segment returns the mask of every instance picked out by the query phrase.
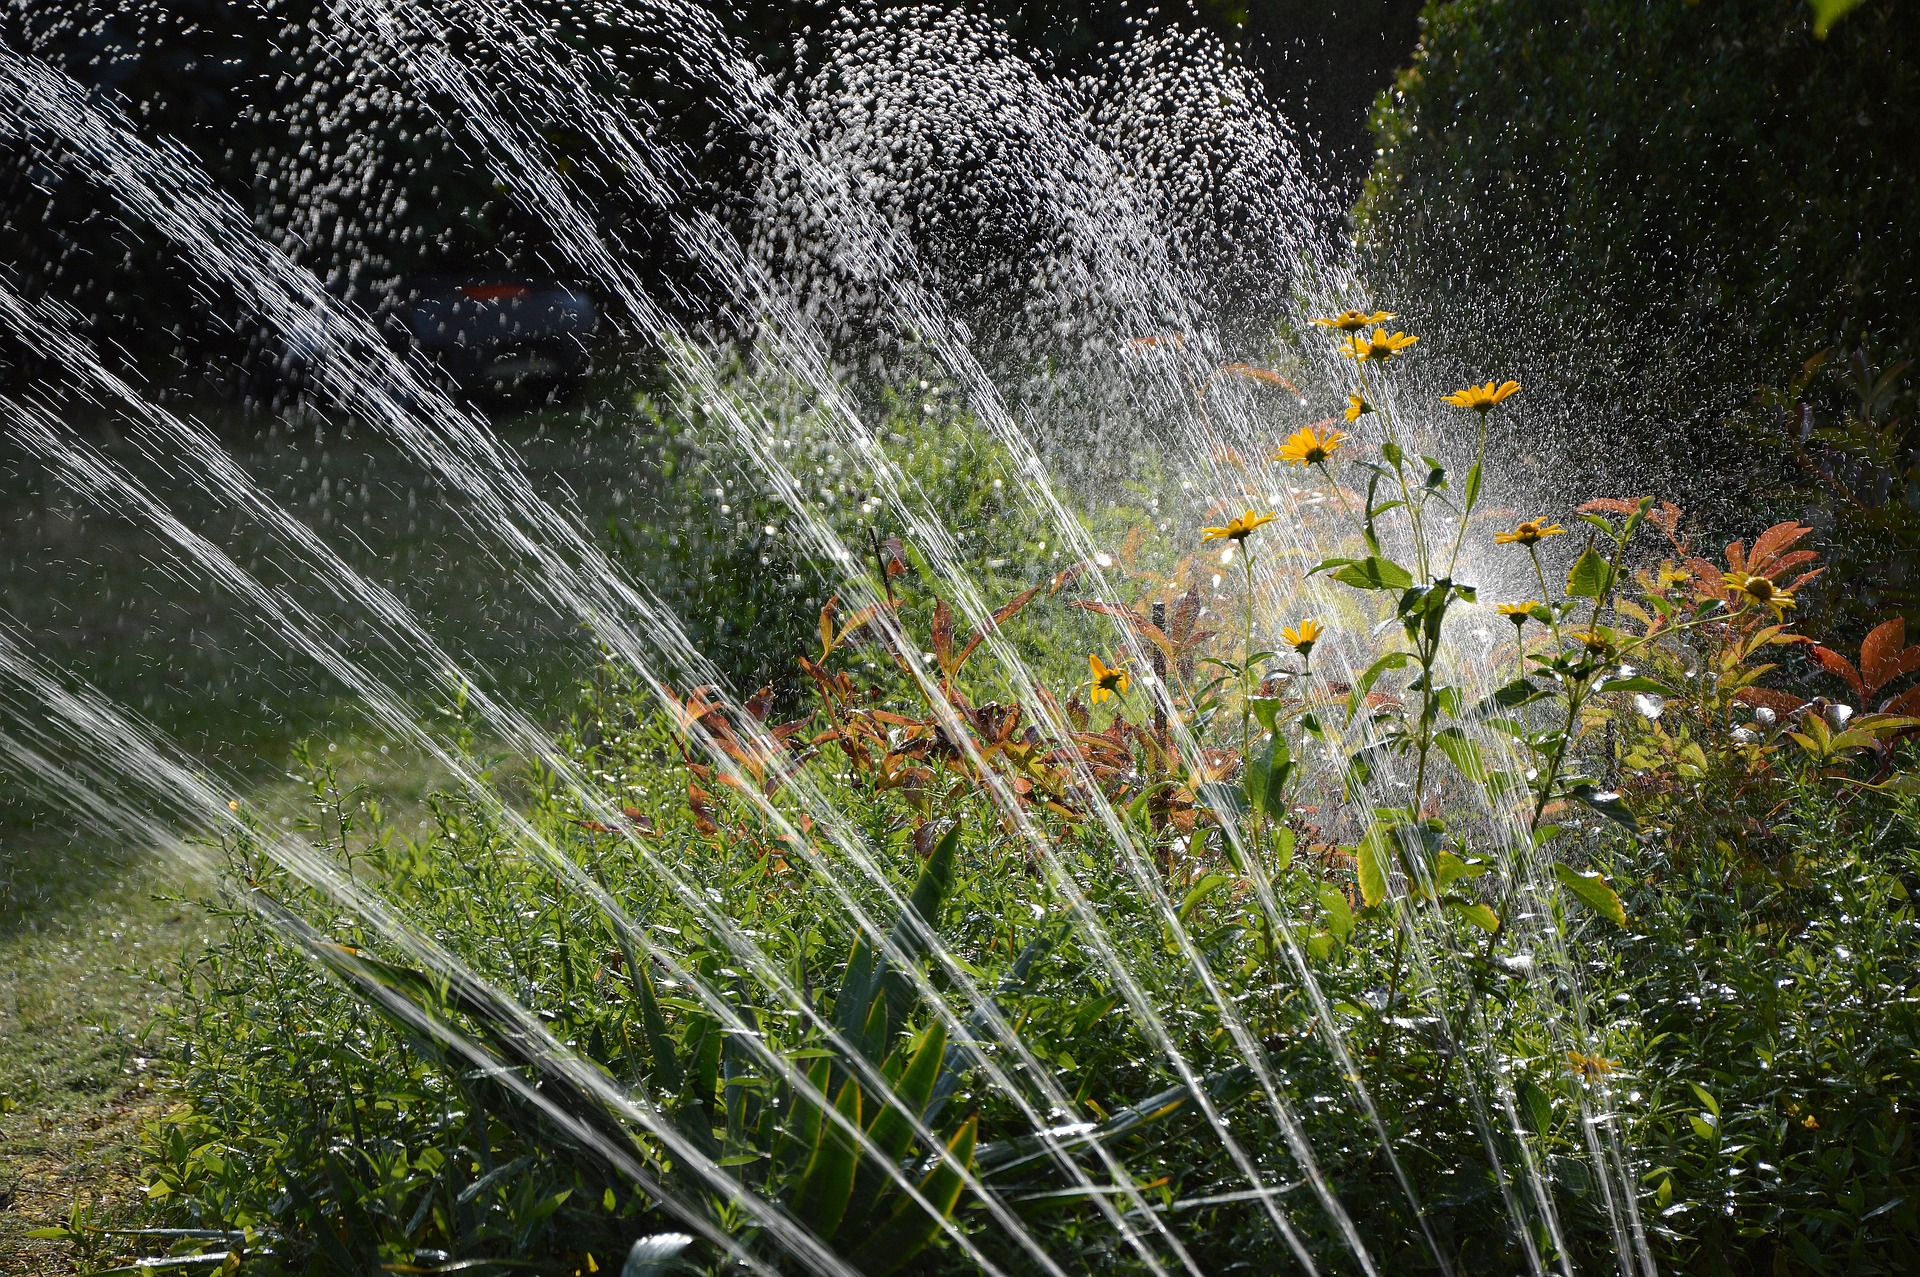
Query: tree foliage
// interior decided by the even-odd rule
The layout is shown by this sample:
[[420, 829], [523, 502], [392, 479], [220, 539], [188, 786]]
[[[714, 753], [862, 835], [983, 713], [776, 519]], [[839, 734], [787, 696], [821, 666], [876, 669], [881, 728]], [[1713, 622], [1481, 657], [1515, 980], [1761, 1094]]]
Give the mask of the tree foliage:
[[[1358, 210], [1362, 241], [1391, 305], [1474, 364], [1490, 343], [1526, 358], [1516, 375], [1531, 388], [1583, 384], [1584, 418], [1617, 439], [1624, 424], [1672, 461], [1721, 444], [1716, 422], [1745, 403], [1756, 381], [1784, 382], [1813, 350], [1868, 330], [1889, 341], [1915, 331], [1920, 245], [1911, 228], [1920, 191], [1920, 25], [1894, 0], [1865, 2], [1818, 39], [1813, 12], [1799, 0], [1711, 0], [1649, 5], [1613, 0], [1567, 5], [1545, 0], [1436, 0], [1425, 7], [1420, 48], [1372, 116], [1379, 152]], [[1719, 487], [1734, 463], [1728, 458], [1702, 487]]]

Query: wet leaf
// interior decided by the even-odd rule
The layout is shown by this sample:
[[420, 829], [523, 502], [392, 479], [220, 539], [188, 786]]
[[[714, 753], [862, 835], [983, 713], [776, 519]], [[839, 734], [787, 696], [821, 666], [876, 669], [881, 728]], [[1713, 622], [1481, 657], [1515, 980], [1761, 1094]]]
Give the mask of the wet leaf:
[[1578, 871], [1563, 863], [1555, 863], [1554, 868], [1555, 875], [1574, 897], [1587, 907], [1619, 926], [1627, 925], [1624, 905], [1619, 896], [1599, 873]]

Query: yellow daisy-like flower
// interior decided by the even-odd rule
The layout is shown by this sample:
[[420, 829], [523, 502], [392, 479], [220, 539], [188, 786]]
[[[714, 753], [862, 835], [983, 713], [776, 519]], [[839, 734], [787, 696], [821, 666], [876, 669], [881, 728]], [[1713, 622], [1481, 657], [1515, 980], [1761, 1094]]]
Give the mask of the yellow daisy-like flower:
[[1802, 1127], [1808, 1130], [1818, 1130], [1820, 1125], [1814, 1115], [1810, 1113], [1804, 1119], [1801, 1123]]
[[1769, 577], [1736, 571], [1723, 573], [1723, 582], [1735, 595], [1737, 601], [1752, 605], [1772, 608], [1777, 615], [1782, 615], [1796, 604], [1792, 593], [1776, 585]]
[[1277, 518], [1274, 513], [1257, 514], [1251, 508], [1240, 517], [1234, 519], [1224, 526], [1203, 528], [1203, 543], [1218, 540], [1244, 541], [1253, 531]]
[[1360, 416], [1370, 414], [1375, 410], [1359, 393], [1350, 393], [1348, 397], [1348, 404], [1344, 414], [1346, 420], [1351, 423], [1357, 421]]
[[1497, 384], [1491, 380], [1483, 386], [1471, 386], [1442, 397], [1443, 401], [1451, 405], [1476, 411], [1485, 414], [1505, 399], [1520, 391], [1520, 384], [1511, 380]]
[[1331, 318], [1315, 318], [1310, 321], [1315, 325], [1347, 332], [1352, 332], [1393, 319], [1394, 315], [1390, 312], [1378, 311], [1368, 315], [1351, 309]]
[[1540, 605], [1531, 599], [1523, 602], [1498, 604], [1496, 610], [1514, 624], [1517, 628], [1522, 627], [1531, 616], [1532, 610]]
[[1323, 433], [1311, 425], [1293, 433], [1275, 452], [1273, 460], [1302, 466], [1324, 464], [1350, 437], [1340, 430], [1328, 430]]
[[1304, 656], [1308, 655], [1315, 644], [1324, 633], [1324, 626], [1315, 618], [1305, 618], [1295, 627], [1284, 628], [1280, 631], [1281, 637], [1286, 643]]
[[1109, 668], [1097, 654], [1089, 654], [1089, 663], [1092, 677], [1090, 699], [1095, 705], [1116, 694], [1124, 695], [1129, 691], [1130, 677], [1124, 665]]
[[1370, 336], [1356, 332], [1341, 343], [1339, 348], [1342, 354], [1359, 362], [1383, 362], [1417, 342], [1419, 338], [1400, 332], [1389, 334], [1382, 328], [1376, 328]]
[[1522, 522], [1511, 532], [1495, 533], [1495, 544], [1519, 544], [1525, 546], [1531, 546], [1547, 537], [1565, 534], [1565, 529], [1557, 524], [1550, 524], [1544, 518]]
[[1617, 1062], [1596, 1054], [1591, 1055], [1575, 1051], [1568, 1051], [1567, 1058], [1574, 1071], [1589, 1080], [1614, 1073], [1618, 1066]]

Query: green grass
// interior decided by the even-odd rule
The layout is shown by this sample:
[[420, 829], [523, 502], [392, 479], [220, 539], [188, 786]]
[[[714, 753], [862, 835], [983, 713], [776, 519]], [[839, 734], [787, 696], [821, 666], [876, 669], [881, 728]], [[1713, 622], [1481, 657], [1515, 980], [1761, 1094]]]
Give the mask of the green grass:
[[[181, 963], [227, 927], [194, 902], [211, 884], [165, 850], [130, 845], [47, 808], [0, 775], [0, 1271], [58, 1271], [74, 1257], [70, 1247], [23, 1237], [94, 1201], [106, 1222], [129, 1219], [139, 1203], [131, 1141], [140, 1124], [175, 1101], [153, 1059], [166, 1049], [164, 1012]], [[373, 742], [344, 692], [250, 628], [247, 613], [222, 593], [163, 573], [165, 549], [152, 533], [95, 512], [63, 490], [34, 462], [0, 445], [0, 510], [7, 512], [0, 562], [0, 609], [40, 654], [146, 718], [208, 765], [236, 779], [273, 821], [293, 810], [284, 773], [293, 743], [309, 736], [337, 743], [327, 757], [348, 777], [372, 779], [398, 818], [417, 818], [425, 792], [447, 778]], [[369, 578], [392, 587], [441, 635], [486, 668], [505, 672], [500, 690], [526, 704], [548, 704], [592, 659], [570, 622], [518, 596], [418, 467], [378, 440], [317, 422], [242, 418], [216, 410], [206, 414], [238, 462]], [[630, 411], [606, 406], [629, 393], [605, 385], [582, 407], [503, 417], [497, 431], [521, 455], [543, 494], [577, 503], [589, 528], [657, 497], [658, 438]], [[108, 424], [86, 426], [93, 441], [155, 484], [185, 521], [270, 581], [272, 569], [258, 533], [180, 485], [150, 471]]]

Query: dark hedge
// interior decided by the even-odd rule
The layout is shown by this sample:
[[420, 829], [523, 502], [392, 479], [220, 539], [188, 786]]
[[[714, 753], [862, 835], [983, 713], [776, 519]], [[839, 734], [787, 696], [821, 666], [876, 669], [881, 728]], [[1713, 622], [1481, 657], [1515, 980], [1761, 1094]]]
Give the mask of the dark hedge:
[[1784, 384], [1812, 351], [1833, 344], [1909, 345], [1920, 322], [1920, 90], [1920, 20], [1900, 0], [1868, 0], [1819, 41], [1803, 0], [1589, 0], [1430, 0], [1414, 62], [1378, 102], [1372, 119], [1379, 151], [1358, 209], [1361, 242], [1389, 302], [1410, 327], [1463, 354], [1460, 374], [1515, 375], [1560, 411], [1563, 483], [1617, 486], [1622, 453], [1647, 459], [1648, 479], [1692, 481], [1697, 493], [1726, 492], [1728, 474], [1764, 470], [1766, 457], [1736, 448], [1730, 427], [1760, 383]]

